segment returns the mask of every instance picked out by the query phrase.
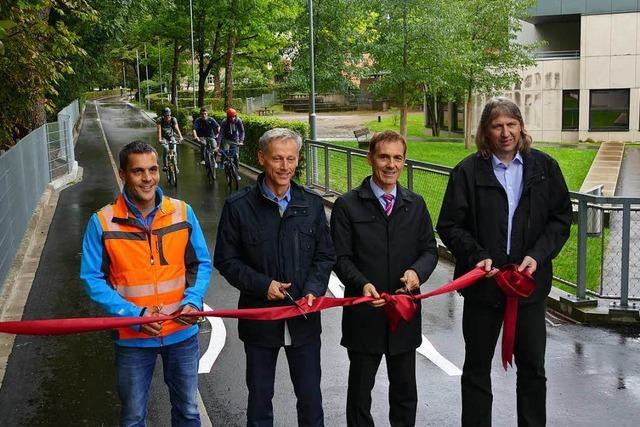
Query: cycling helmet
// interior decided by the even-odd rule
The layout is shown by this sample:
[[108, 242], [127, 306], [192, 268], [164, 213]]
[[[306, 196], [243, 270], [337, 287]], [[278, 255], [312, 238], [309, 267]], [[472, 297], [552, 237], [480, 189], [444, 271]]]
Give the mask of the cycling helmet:
[[171, 116], [171, 112], [170, 108], [166, 107], [164, 108], [163, 108], [162, 112], [163, 116]]
[[228, 119], [230, 119], [237, 116], [237, 114], [236, 110], [232, 108], [228, 108], [226, 112], [226, 115]]

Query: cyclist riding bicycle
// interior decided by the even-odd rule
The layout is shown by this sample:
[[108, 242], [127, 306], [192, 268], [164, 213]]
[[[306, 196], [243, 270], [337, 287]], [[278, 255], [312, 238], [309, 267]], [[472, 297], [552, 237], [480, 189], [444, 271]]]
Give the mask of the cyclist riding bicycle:
[[[239, 145], [242, 145], [244, 140], [245, 134], [244, 126], [235, 109], [229, 108], [226, 113], [226, 117], [221, 124], [221, 129], [218, 135], [218, 146], [224, 150], [228, 150], [230, 154], [234, 156], [234, 162], [236, 166], [236, 170], [239, 170]], [[240, 180], [241, 178], [238, 174], [237, 179]]]
[[217, 137], [220, 130], [220, 126], [214, 118], [208, 116], [207, 108], [203, 107], [200, 110], [200, 116], [193, 121], [193, 137], [200, 142], [201, 164], [205, 166], [205, 161], [204, 152], [207, 145], [212, 152], [216, 150], [217, 144]]
[[[162, 117], [158, 118], [156, 122], [157, 124], [157, 132], [158, 140], [162, 147], [163, 151], [163, 170], [166, 171], [167, 167], [169, 144], [176, 144], [183, 139], [176, 117], [172, 117], [170, 108], [166, 107], [162, 111]], [[176, 159], [176, 165], [177, 163], [177, 150], [175, 151]], [[178, 141], [176, 141], [175, 135], [178, 134]], [[171, 148], [175, 149], [175, 145]]]

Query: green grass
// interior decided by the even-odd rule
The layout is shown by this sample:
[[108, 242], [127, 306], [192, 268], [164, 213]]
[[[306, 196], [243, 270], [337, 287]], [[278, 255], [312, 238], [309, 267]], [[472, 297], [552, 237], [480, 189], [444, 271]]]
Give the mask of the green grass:
[[[407, 140], [413, 140], [415, 139], [424, 141], [434, 139], [434, 137], [426, 136], [425, 134], [424, 121], [424, 115], [421, 113], [409, 113], [407, 120]], [[392, 115], [386, 115], [381, 118], [381, 122], [374, 120], [367, 123], [366, 127], [375, 132], [387, 130], [394, 130], [399, 131], [400, 119], [399, 112], [393, 112]], [[462, 134], [452, 134], [442, 131], [443, 135], [449, 135], [446, 139], [463, 142], [463, 138]], [[435, 139], [445, 139], [444, 136], [441, 138], [436, 136]]]
[[[594, 237], [588, 237], [587, 242], [587, 269], [586, 273], [587, 277], [587, 289], [600, 293], [601, 273], [602, 247], [606, 248], [609, 240], [609, 228], [604, 228], [602, 236]], [[578, 229], [576, 224], [572, 224], [571, 229], [570, 236], [557, 258], [553, 260], [554, 275], [573, 283], [577, 283], [577, 255]], [[575, 294], [575, 289], [567, 287], [563, 285], [562, 288]]]
[[[553, 157], [559, 163], [569, 189], [573, 191], [578, 191], [596, 155], [596, 150], [586, 150], [548, 146], [540, 144], [535, 146]], [[453, 166], [474, 151], [466, 150], [462, 142], [413, 142], [409, 141], [407, 151], [407, 158], [424, 162], [453, 167]], [[357, 149], [356, 141], [341, 141], [332, 143]], [[343, 157], [342, 163], [335, 164], [331, 157], [332, 172], [335, 169], [346, 169], [346, 164]], [[335, 161], [341, 162], [337, 157]]]

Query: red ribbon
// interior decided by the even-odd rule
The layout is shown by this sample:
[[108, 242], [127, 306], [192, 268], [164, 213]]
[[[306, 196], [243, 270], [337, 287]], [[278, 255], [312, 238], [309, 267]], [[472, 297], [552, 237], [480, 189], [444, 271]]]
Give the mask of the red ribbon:
[[[178, 312], [171, 315], [163, 315], [151, 317], [119, 317], [77, 318], [12, 321], [0, 322], [0, 332], [24, 335], [60, 335], [107, 330], [172, 320], [180, 316]], [[375, 298], [362, 296], [345, 298], [317, 297], [311, 306], [307, 306], [305, 297], [297, 301], [298, 307], [292, 305], [262, 308], [228, 309], [189, 312], [184, 316], [195, 317], [217, 317], [253, 320], [280, 320], [303, 315], [300, 309], [308, 314], [339, 306], [351, 306], [372, 301]], [[507, 363], [511, 364], [517, 315], [517, 298], [530, 295], [536, 285], [530, 275], [517, 272], [517, 266], [506, 266], [494, 276], [499, 286], [507, 296], [507, 303], [505, 311], [502, 350], [503, 365], [506, 369]], [[388, 318], [390, 330], [396, 330], [401, 321], [410, 322], [417, 310], [416, 300], [420, 300], [445, 293], [463, 289], [474, 284], [486, 274], [481, 268], [476, 268], [464, 275], [430, 292], [412, 296], [404, 294], [381, 294], [381, 298], [386, 299], [384, 310]]]
[[506, 303], [503, 321], [502, 354], [503, 369], [507, 370], [507, 364], [512, 366], [512, 361], [514, 348], [518, 307], [518, 298], [529, 297], [535, 289], [535, 281], [527, 270], [521, 272], [517, 271], [518, 265], [509, 265], [504, 267], [494, 276], [497, 284], [506, 297]]

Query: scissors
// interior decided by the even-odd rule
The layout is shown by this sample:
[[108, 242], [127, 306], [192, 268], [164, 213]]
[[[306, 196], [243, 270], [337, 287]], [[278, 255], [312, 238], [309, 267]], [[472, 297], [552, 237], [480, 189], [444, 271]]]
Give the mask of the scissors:
[[304, 317], [304, 318], [308, 320], [306, 313], [291, 296], [286, 289], [283, 289], [283, 292], [288, 298], [301, 312]]
[[414, 294], [411, 292], [406, 284], [404, 284], [404, 289], [405, 289], [407, 294], [412, 298], [412, 302], [415, 304], [417, 304], [417, 300]]

